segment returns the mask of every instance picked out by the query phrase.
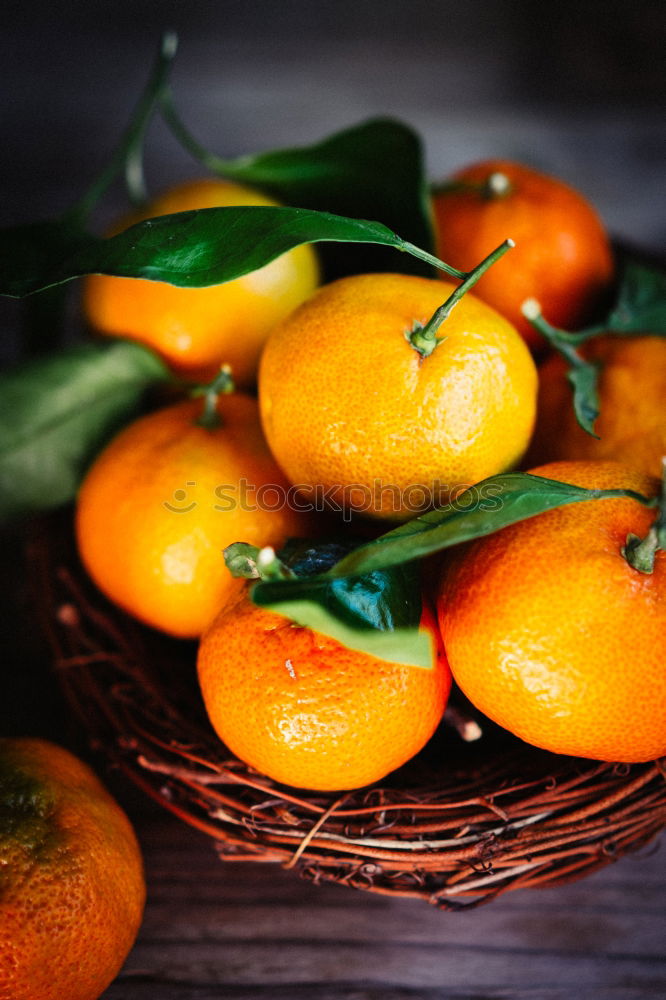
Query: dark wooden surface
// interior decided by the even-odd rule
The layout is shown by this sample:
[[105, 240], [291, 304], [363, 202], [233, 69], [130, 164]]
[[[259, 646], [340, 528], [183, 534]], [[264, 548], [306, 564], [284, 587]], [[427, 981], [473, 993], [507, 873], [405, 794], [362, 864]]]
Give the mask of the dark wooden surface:
[[[65, 209], [107, 160], [147, 72], [161, 29], [177, 27], [182, 43], [173, 78], [180, 110], [201, 141], [225, 156], [313, 140], [377, 113], [408, 119], [424, 135], [429, 171], [434, 178], [471, 159], [498, 154], [520, 157], [561, 175], [588, 193], [616, 235], [659, 251], [664, 247], [663, 180], [666, 155], [662, 58], [666, 33], [664, 7], [649, 0], [561, 3], [546, 8], [526, 0], [449, 2], [421, 0], [320, 0], [268, 0], [83, 2], [49, 5], [31, 0], [5, 0], [0, 38], [3, 150], [0, 165], [0, 224], [32, 220]], [[113, 790], [133, 819], [145, 853], [149, 899], [141, 933], [121, 975], [105, 994], [106, 1000], [288, 1000], [436, 1000], [471, 998], [642, 1000], [666, 996], [664, 849], [642, 851], [577, 884], [553, 890], [515, 892], [466, 915], [439, 913], [422, 903], [376, 897], [333, 886], [315, 887], [272, 865], [221, 864], [208, 840], [148, 804], [116, 776], [108, 776]], [[86, 752], [64, 711], [49, 671], [48, 655], [35, 631], [21, 569], [16, 531], [3, 539], [4, 623], [2, 733], [44, 735]], [[153, 190], [198, 171], [157, 123], [149, 138], [148, 179]], [[20, 311], [15, 303], [0, 302], [0, 360], [11, 360], [19, 349]], [[115, 190], [99, 216], [102, 222], [117, 212], [121, 193]]]
[[138, 825], [147, 864], [149, 896], [143, 928], [122, 973], [105, 995], [105, 1000], [264, 1000], [450, 1000], [500, 998], [515, 1000], [545, 1000], [581, 997], [597, 1000], [641, 1000], [666, 996], [666, 976], [663, 851], [628, 857], [579, 883], [557, 889], [514, 891], [485, 907], [466, 913], [441, 913], [421, 901], [393, 900], [335, 886], [314, 886], [273, 865], [220, 863], [207, 839], [168, 817], [143, 814]]

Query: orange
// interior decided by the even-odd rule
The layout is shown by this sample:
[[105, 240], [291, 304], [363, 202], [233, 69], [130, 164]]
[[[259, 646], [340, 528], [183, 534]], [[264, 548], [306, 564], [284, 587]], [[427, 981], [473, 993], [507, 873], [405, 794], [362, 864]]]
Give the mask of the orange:
[[260, 366], [259, 391], [262, 420], [267, 439], [279, 464], [293, 483], [320, 492], [334, 508], [403, 519], [438, 502], [443, 502], [462, 485], [469, 485], [517, 463], [525, 451], [533, 428], [537, 382], [536, 369], [522, 339], [503, 317], [468, 292], [439, 328], [440, 344], [425, 358], [406, 338], [416, 323], [425, 324], [454, 289], [440, 281], [398, 274], [369, 274], [345, 278], [323, 287], [275, 330], [267, 343]]
[[[260, 351], [271, 328], [312, 293], [318, 282], [318, 268], [315, 254], [311, 246], [300, 246], [286, 253], [262, 268], [227, 283], [201, 288], [181, 288], [162, 282], [94, 274], [85, 281], [83, 304], [87, 319], [94, 328], [106, 334], [134, 339], [157, 351], [178, 375], [196, 382], [206, 382], [213, 378], [222, 363], [232, 366], [237, 385], [248, 385], [254, 383]], [[246, 205], [272, 206], [278, 203], [255, 190], [224, 180], [202, 178], [177, 187], [155, 201], [142, 212], [126, 219], [115, 231], [120, 231], [143, 219], [197, 209]]]
[[140, 850], [127, 817], [88, 767], [62, 748], [39, 739], [1, 739], [0, 744], [0, 1000], [96, 1000], [119, 971], [135, 939], [143, 915], [145, 888]]
[[[666, 689], [663, 660], [666, 643], [666, 551], [657, 551], [653, 573], [638, 572], [622, 555], [628, 534], [645, 537], [656, 514], [633, 499], [601, 499], [565, 506], [517, 524], [471, 544], [456, 554], [443, 578], [438, 607], [442, 635], [454, 678], [471, 701], [486, 715], [527, 742], [554, 752], [604, 760], [630, 762], [651, 760], [666, 754]], [[533, 469], [534, 474], [590, 488], [628, 488], [648, 495], [655, 493], [655, 480], [615, 462], [561, 462]]]
[[661, 458], [666, 455], [666, 339], [655, 336], [624, 338], [609, 335], [591, 339], [579, 349], [587, 360], [600, 365], [599, 388], [600, 413], [595, 425], [597, 439], [583, 430], [576, 421], [572, 403], [572, 390], [566, 379], [567, 363], [558, 355], [553, 355], [540, 367], [537, 420], [534, 438], [528, 455], [533, 463], [566, 459], [615, 459], [656, 476], [661, 475]]
[[288, 536], [306, 533], [306, 519], [292, 508], [287, 492], [288, 485], [269, 452], [261, 432], [256, 401], [240, 392], [218, 398], [217, 409], [222, 424], [210, 430], [195, 423], [202, 410], [201, 400], [186, 400], [141, 418], [122, 431], [97, 458], [80, 487], [76, 515], [76, 532], [80, 556], [92, 579], [109, 598], [142, 621], [177, 637], [197, 637], [218, 611], [233, 580], [223, 561], [223, 548], [235, 541], [280, 547]]
[[436, 643], [436, 627], [431, 612], [424, 611], [422, 626], [433, 636], [434, 662], [431, 668], [393, 664], [347, 647], [338, 641], [298, 625], [283, 616], [255, 606], [248, 597], [245, 584], [221, 612], [201, 640], [198, 662], [199, 681], [210, 720], [220, 738], [238, 758], [280, 783], [324, 791], [358, 788], [380, 779], [415, 755], [426, 744], [442, 717], [450, 686], [450, 672]]
[[[576, 330], [590, 317], [612, 281], [614, 268], [609, 238], [594, 208], [576, 191], [559, 180], [514, 162], [498, 159], [473, 164], [453, 175], [450, 190], [445, 184], [433, 197], [436, 238], [439, 256], [454, 267], [467, 271], [507, 237], [514, 240], [517, 248], [487, 271], [475, 287], [475, 293], [509, 319], [532, 346], [541, 346], [542, 340], [520, 311], [526, 298], [533, 297], [539, 301], [544, 316], [552, 325]], [[496, 182], [499, 175], [506, 183]]]

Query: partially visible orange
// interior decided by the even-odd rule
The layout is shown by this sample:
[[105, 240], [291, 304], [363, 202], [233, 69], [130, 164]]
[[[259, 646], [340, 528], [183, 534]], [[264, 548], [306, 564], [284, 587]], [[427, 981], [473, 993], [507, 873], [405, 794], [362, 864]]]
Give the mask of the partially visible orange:
[[[451, 561], [441, 584], [438, 611], [443, 640], [454, 678], [475, 706], [500, 725], [527, 742], [554, 752], [610, 761], [636, 762], [666, 755], [666, 685], [664, 681], [664, 650], [666, 646], [666, 551], [657, 551], [653, 573], [638, 572], [622, 555], [629, 534], [644, 538], [656, 515], [636, 500], [618, 498], [576, 503], [515, 524], [463, 548]], [[647, 495], [655, 494], [656, 480], [615, 462], [560, 462], [533, 469], [535, 474], [589, 488], [625, 488]]]
[[[208, 382], [223, 363], [231, 365], [237, 385], [249, 385], [254, 382], [260, 351], [271, 328], [311, 294], [318, 282], [318, 266], [313, 248], [306, 244], [289, 251], [262, 268], [226, 283], [202, 288], [181, 288], [162, 282], [94, 274], [85, 280], [83, 305], [87, 319], [94, 328], [106, 334], [134, 339], [157, 351], [177, 374], [196, 382]], [[278, 203], [255, 190], [224, 179], [200, 179], [178, 186], [156, 200], [143, 211], [126, 218], [116, 232], [147, 218], [198, 209], [247, 205], [272, 206]]]
[[0, 744], [0, 999], [5, 1000], [96, 1000], [117, 975], [136, 937], [142, 918], [145, 894], [142, 860], [134, 833], [126, 816], [88, 767], [62, 748], [39, 739], [1, 739]]
[[199, 680], [208, 715], [221, 740], [240, 759], [280, 783], [325, 791], [357, 788], [381, 779], [415, 755], [431, 737], [442, 716], [450, 687], [450, 672], [438, 645], [436, 623], [426, 608], [421, 623], [433, 639], [433, 667], [397, 665], [349, 648], [338, 641], [296, 624], [283, 616], [255, 606], [247, 596], [247, 585], [241, 586], [201, 639], [198, 663]]
[[567, 365], [559, 355], [553, 355], [540, 367], [537, 418], [534, 436], [527, 459], [531, 464], [567, 459], [614, 459], [660, 477], [662, 457], [666, 456], [666, 339], [657, 336], [623, 337], [608, 335], [591, 339], [579, 349], [583, 356], [600, 367], [598, 387], [600, 412], [594, 428], [598, 439], [584, 431], [576, 420], [572, 403], [572, 390], [566, 379]]
[[471, 293], [465, 295], [439, 328], [440, 344], [425, 358], [406, 338], [415, 323], [425, 324], [454, 288], [437, 280], [397, 274], [368, 274], [343, 278], [324, 287], [285, 320], [269, 337], [260, 365], [259, 394], [263, 427], [275, 458], [293, 483], [321, 492], [334, 507], [402, 520], [490, 475], [510, 468], [522, 458], [533, 428], [537, 384], [536, 368], [524, 343], [510, 323]]
[[202, 410], [202, 400], [185, 400], [141, 418], [122, 431], [95, 460], [80, 488], [76, 513], [76, 532], [80, 556], [92, 579], [115, 603], [144, 622], [178, 637], [197, 637], [216, 614], [234, 580], [224, 564], [223, 548], [236, 541], [280, 547], [290, 535], [308, 534], [309, 522], [290, 505], [288, 485], [268, 450], [260, 426], [256, 401], [247, 395], [236, 393], [220, 397], [216, 406], [222, 424], [210, 430], [195, 423]]
[[[521, 312], [522, 303], [531, 296], [539, 301], [544, 316], [553, 325], [571, 330], [579, 328], [591, 315], [610, 286], [614, 268], [609, 238], [596, 211], [581, 194], [558, 179], [511, 161], [496, 159], [473, 164], [452, 175], [450, 189], [445, 183], [433, 197], [433, 204], [438, 255], [457, 269], [469, 271], [506, 238], [514, 239], [516, 249], [488, 270], [475, 287], [475, 292], [514, 324], [532, 347], [543, 342]], [[504, 178], [507, 184], [489, 182], [498, 177]]]

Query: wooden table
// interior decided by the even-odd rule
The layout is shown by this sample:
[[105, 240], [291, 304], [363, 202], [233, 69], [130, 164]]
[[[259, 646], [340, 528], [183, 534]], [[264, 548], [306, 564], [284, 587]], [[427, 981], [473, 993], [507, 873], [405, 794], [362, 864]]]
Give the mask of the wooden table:
[[663, 848], [628, 857], [581, 882], [557, 889], [513, 891], [485, 907], [465, 913], [443, 913], [419, 901], [394, 900], [336, 886], [315, 886], [274, 865], [220, 862], [206, 838], [169, 817], [143, 811], [133, 814], [145, 854], [149, 893], [144, 923], [134, 949], [118, 979], [105, 994], [105, 1000], [412, 1000], [489, 1000], [561, 1000], [571, 997], [599, 1000], [644, 1000], [666, 996], [666, 975]]
[[[540, 12], [527, 0], [458, 4], [420, 0], [227, 1], [161, 5], [150, 0], [47, 3], [6, 0], [0, 37], [0, 66], [3, 100], [2, 224], [24, 221], [65, 209], [106, 162], [147, 73], [161, 29], [177, 27], [182, 43], [173, 78], [179, 108], [198, 138], [224, 156], [310, 141], [375, 114], [392, 114], [410, 121], [424, 136], [430, 173], [437, 177], [471, 159], [498, 154], [527, 159], [567, 178], [592, 196], [610, 228], [620, 236], [660, 250], [666, 230], [658, 209], [663, 193], [665, 135], [663, 115], [664, 79], [658, 68], [664, 40], [664, 11], [651, 0], [599, 5], [565, 1]], [[111, 776], [112, 789], [132, 817], [145, 853], [149, 896], [143, 928], [121, 975], [105, 994], [106, 1000], [446, 1000], [588, 998], [599, 1000], [643, 1000], [666, 996], [663, 847], [628, 857], [580, 883], [558, 889], [510, 893], [484, 908], [464, 914], [439, 913], [422, 903], [377, 897], [334, 886], [316, 887], [274, 866], [220, 863], [208, 840], [143, 801], [128, 785]], [[4, 542], [5, 669], [9, 682], [1, 708], [4, 733], [32, 733], [54, 738], [82, 750], [61, 706], [22, 586], [17, 543], [8, 535]], [[146, 167], [153, 191], [198, 170], [158, 124], [151, 131]], [[14, 303], [1, 302], [0, 317], [5, 330], [0, 359], [16, 356], [19, 312]], [[115, 190], [99, 220], [112, 218], [121, 203]]]

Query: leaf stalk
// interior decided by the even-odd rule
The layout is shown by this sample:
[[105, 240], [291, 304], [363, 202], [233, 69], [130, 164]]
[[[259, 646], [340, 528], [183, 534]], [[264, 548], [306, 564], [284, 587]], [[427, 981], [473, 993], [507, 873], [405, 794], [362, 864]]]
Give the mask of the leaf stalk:
[[495, 249], [471, 271], [463, 274], [463, 281], [437, 310], [424, 326], [416, 323], [406, 335], [408, 342], [424, 357], [429, 356], [444, 338], [438, 336], [438, 331], [453, 309], [470, 289], [474, 286], [487, 270], [509, 250], [515, 246], [513, 240], [507, 239]]

